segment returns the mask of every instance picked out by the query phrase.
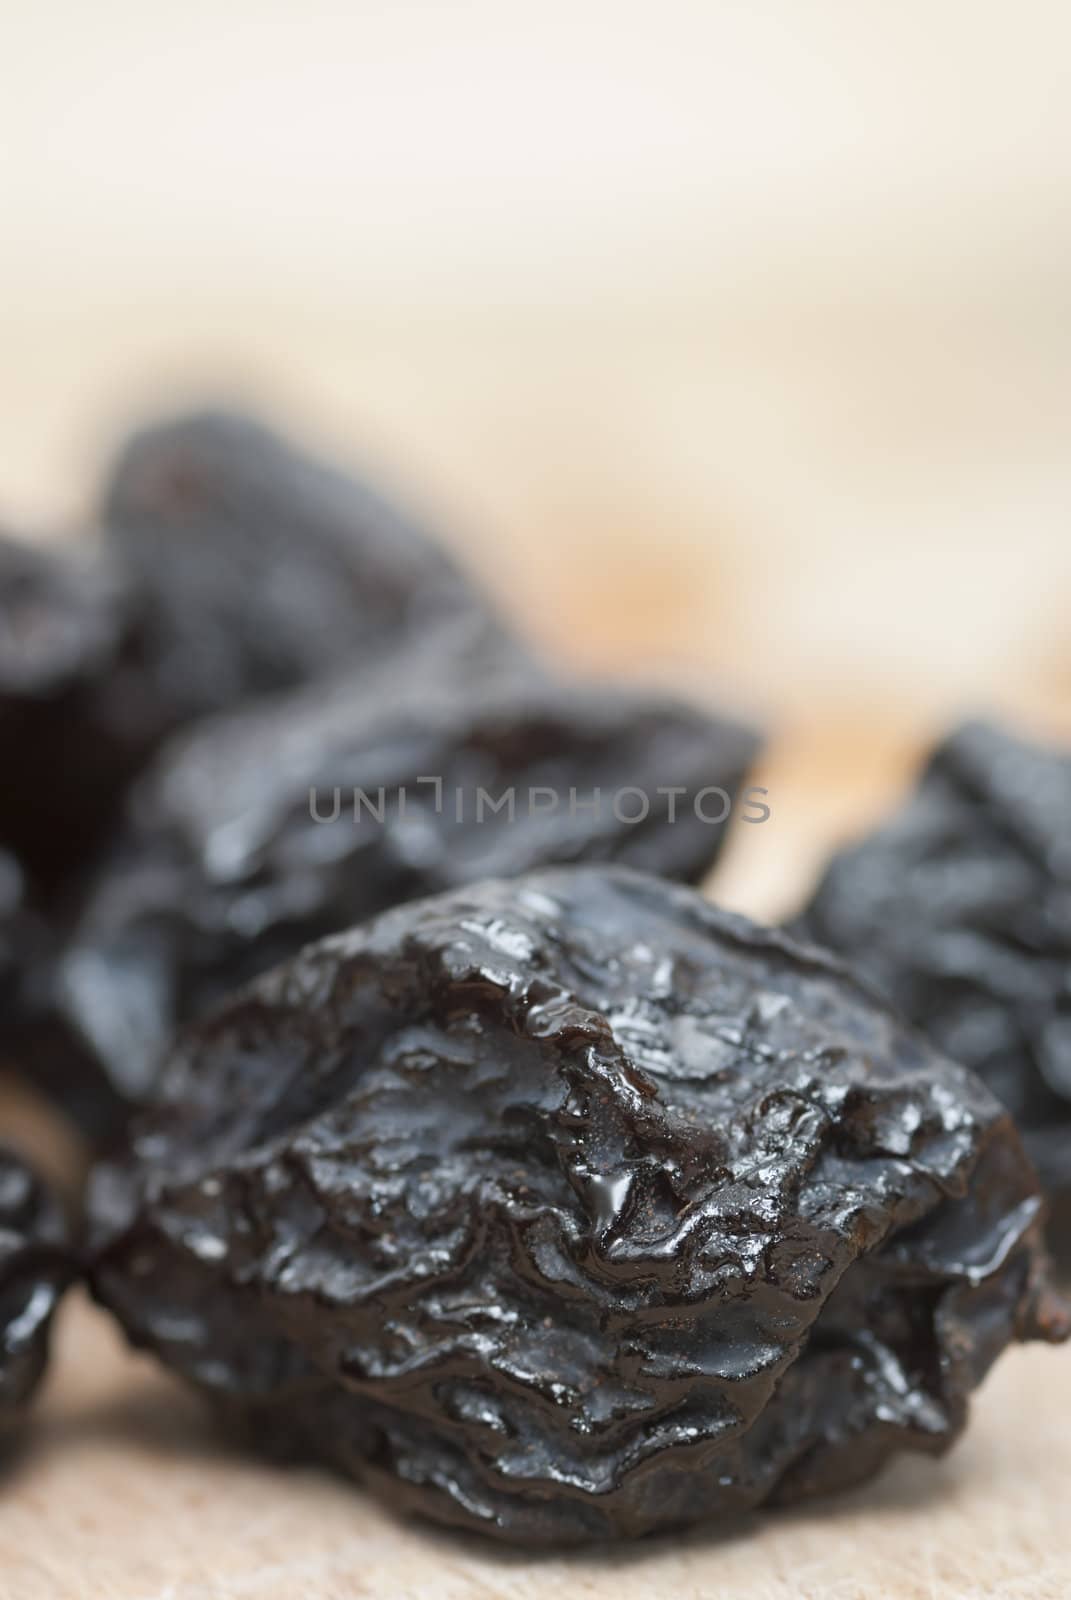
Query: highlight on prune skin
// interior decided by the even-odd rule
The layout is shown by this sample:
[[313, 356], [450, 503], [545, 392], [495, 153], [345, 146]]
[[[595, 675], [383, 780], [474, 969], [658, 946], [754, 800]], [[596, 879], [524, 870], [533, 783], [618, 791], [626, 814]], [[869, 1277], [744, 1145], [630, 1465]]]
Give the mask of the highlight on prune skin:
[[91, 1193], [93, 1289], [131, 1337], [215, 1400], [224, 1419], [270, 1451], [325, 1461], [382, 1493], [390, 1505], [513, 1541], [547, 1545], [629, 1538], [697, 1522], [732, 1522], [762, 1502], [795, 1500], [860, 1482], [899, 1450], [942, 1453], [965, 1426], [968, 1397], [1009, 1340], [1066, 1337], [1068, 1316], [1045, 1285], [1037, 1183], [1008, 1115], [975, 1076], [939, 1054], [825, 956], [712, 907], [693, 891], [624, 868], [587, 866], [486, 882], [406, 906], [306, 949], [183, 1034], [167, 1064], [162, 1104], [138, 1122], [127, 1159], [99, 1169]]
[[62, 1212], [54, 1196], [21, 1157], [5, 1145], [0, 1145], [0, 1430], [20, 1418], [46, 1367], [52, 1314], [73, 1273]]
[[171, 726], [375, 658], [401, 635], [416, 637], [450, 617], [476, 616], [492, 631], [499, 630], [483, 597], [438, 544], [407, 514], [367, 485], [312, 457], [255, 419], [235, 412], [202, 410], [150, 425], [129, 438], [105, 487], [100, 519], [127, 572], [137, 600], [141, 662]]
[[681, 879], [700, 879], [715, 860], [758, 739], [750, 729], [661, 695], [556, 682], [457, 633], [392, 655], [373, 676], [363, 673], [203, 725], [169, 746], [133, 793], [126, 836], [103, 872], [58, 973], [56, 1005], [69, 1033], [70, 1074], [134, 1105], [151, 1097], [160, 1060], [177, 1024], [202, 1014], [241, 983], [291, 955], [302, 945], [400, 902], [490, 875], [512, 875], [552, 861], [617, 860]]
[[933, 753], [908, 804], [874, 834], [835, 858], [798, 925], [807, 937], [844, 953], [947, 1053], [974, 1069], [1015, 1116], [1043, 1182], [1057, 1204], [1052, 1243], [1071, 1255], [1071, 915], [1071, 752], [1037, 745], [987, 723], [970, 723], [957, 730]]

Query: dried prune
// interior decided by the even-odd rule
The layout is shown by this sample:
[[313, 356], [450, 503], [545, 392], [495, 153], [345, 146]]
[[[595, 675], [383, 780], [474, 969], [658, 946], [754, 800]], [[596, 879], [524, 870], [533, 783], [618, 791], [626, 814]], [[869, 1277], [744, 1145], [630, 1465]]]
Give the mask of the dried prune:
[[162, 1103], [138, 1123], [127, 1159], [99, 1169], [92, 1190], [94, 1290], [130, 1335], [207, 1393], [263, 1446], [321, 1459], [384, 1491], [392, 1504], [511, 1540], [569, 1544], [719, 1519], [859, 1481], [898, 1449], [941, 1452], [963, 1427], [969, 1394], [1009, 1339], [1067, 1336], [1067, 1315], [1045, 1284], [1036, 1181], [1008, 1115], [973, 1074], [939, 1055], [823, 954], [711, 907], [694, 891], [624, 868], [582, 866], [483, 883], [400, 908], [305, 950], [185, 1033], [168, 1062]]
[[20, 1156], [5, 1146], [0, 1146], [0, 1424], [8, 1424], [19, 1415], [39, 1382], [46, 1364], [51, 1321], [55, 1307], [73, 1273], [62, 1212], [53, 1195]]
[[65, 1035], [50, 1018], [51, 977], [60, 943], [50, 920], [30, 898], [25, 878], [16, 858], [0, 848], [0, 1069], [33, 1062], [33, 1077], [47, 1094], [50, 1067], [49, 1052], [44, 1048], [50, 1036], [54, 1036], [61, 1047], [54, 1065], [61, 1068], [62, 1081], [67, 1080]]
[[265, 427], [235, 414], [203, 412], [145, 429], [125, 446], [103, 494], [103, 547], [34, 548], [0, 537], [0, 747], [6, 766], [0, 806], [0, 846], [10, 849], [47, 897], [66, 890], [111, 825], [124, 786], [166, 735], [193, 718], [308, 681], [344, 663], [371, 660], [403, 634], [417, 635], [451, 617], [509, 645], [487, 602], [446, 555], [405, 515], [362, 484], [310, 459]]
[[970, 723], [955, 732], [934, 751], [908, 804], [876, 833], [835, 858], [797, 926], [815, 941], [843, 952], [947, 1053], [974, 1069], [1013, 1113], [1046, 1186], [1055, 1200], [1071, 1201], [1071, 753], [1034, 744], [990, 724]]
[[125, 595], [117, 575], [92, 547], [34, 548], [4, 536], [0, 540], [0, 749], [5, 767], [0, 806], [0, 844], [47, 896], [63, 892], [70, 873], [79, 869], [114, 814], [120, 793], [136, 762], [127, 721], [127, 698], [122, 688], [125, 641]]
[[726, 832], [725, 820], [757, 744], [751, 730], [661, 696], [551, 681], [454, 633], [396, 653], [378, 668], [207, 723], [167, 748], [132, 796], [129, 832], [104, 871], [59, 972], [57, 1003], [72, 1037], [72, 1072], [102, 1080], [134, 1104], [151, 1094], [157, 1063], [178, 1022], [200, 1014], [237, 985], [295, 952], [301, 945], [399, 902], [479, 878], [577, 858], [617, 860], [694, 880], [710, 867]]
[[0, 849], [0, 1039], [8, 1030], [16, 1004], [24, 956], [23, 946], [26, 915], [24, 878], [17, 861], [9, 852]]
[[100, 518], [136, 593], [140, 660], [170, 725], [322, 676], [348, 663], [372, 661], [400, 635], [417, 636], [447, 617], [478, 616], [492, 632], [498, 628], [483, 597], [446, 554], [410, 517], [366, 485], [311, 457], [250, 416], [207, 409], [149, 426], [127, 441], [105, 489]]
[[147, 429], [128, 442], [110, 478], [103, 502], [104, 544], [40, 550], [0, 537], [0, 750], [7, 774], [0, 802], [0, 844], [24, 879], [35, 919], [33, 950], [25, 943], [0, 1027], [5, 1048], [95, 1136], [115, 1124], [123, 1109], [114, 1084], [84, 1068], [52, 1006], [51, 951], [66, 937], [89, 872], [119, 820], [127, 788], [165, 738], [191, 719], [304, 683], [345, 663], [358, 667], [402, 647], [428, 651], [428, 637], [463, 636], [489, 672], [528, 659], [522, 645], [509, 636], [479, 592], [409, 518], [362, 485], [312, 460], [251, 419], [207, 411]]

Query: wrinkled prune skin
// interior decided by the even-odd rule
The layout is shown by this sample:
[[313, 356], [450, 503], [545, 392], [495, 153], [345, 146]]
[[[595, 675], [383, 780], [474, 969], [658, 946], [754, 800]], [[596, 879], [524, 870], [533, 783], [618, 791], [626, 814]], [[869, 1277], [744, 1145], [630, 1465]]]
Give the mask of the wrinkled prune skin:
[[[512, 875], [554, 861], [613, 859], [694, 881], [710, 868], [725, 835], [724, 802], [707, 797], [697, 815], [693, 797], [713, 785], [736, 797], [758, 742], [751, 730], [662, 696], [551, 681], [463, 634], [394, 655], [373, 675], [362, 673], [202, 726], [169, 747], [132, 795], [128, 833], [104, 872], [59, 971], [56, 1005], [68, 1028], [84, 1080], [98, 1080], [133, 1105], [151, 1098], [161, 1056], [178, 1024], [204, 1013], [223, 996], [308, 943], [393, 905], [489, 875]], [[619, 789], [642, 785], [651, 813], [642, 823], [623, 822], [613, 809]], [[514, 811], [490, 809], [513, 787]], [[374, 810], [353, 801], [354, 787], [364, 792]], [[585, 803], [600, 789], [600, 815]], [[659, 785], [679, 787], [676, 797], [656, 792]], [[639, 814], [635, 795], [620, 810]]]
[[731, 1521], [761, 1502], [793, 1500], [859, 1481], [899, 1449], [942, 1452], [965, 1425], [968, 1395], [1010, 1339], [1067, 1336], [1067, 1315], [1045, 1286], [1036, 1179], [1008, 1116], [975, 1076], [938, 1054], [824, 955], [712, 907], [693, 891], [620, 867], [576, 867], [487, 882], [404, 907], [305, 950], [184, 1034], [169, 1061], [162, 1104], [138, 1123], [127, 1160], [98, 1170], [92, 1189], [94, 1290], [131, 1336], [208, 1394], [263, 1447], [320, 1459], [381, 1490], [392, 1505], [509, 1540], [547, 1545], [633, 1537], [698, 1521]]
[[19, 1155], [0, 1144], [0, 1430], [20, 1418], [46, 1367], [52, 1315], [73, 1273], [63, 1215], [55, 1198]]
[[447, 618], [476, 617], [493, 633], [501, 632], [483, 597], [446, 554], [408, 515], [361, 482], [312, 457], [252, 417], [221, 410], [202, 410], [154, 424], [133, 435], [121, 452], [103, 494], [101, 521], [136, 594], [140, 661], [170, 726], [330, 674], [344, 666], [373, 661], [401, 636], [417, 639]]
[[953, 733], [932, 755], [909, 802], [876, 833], [834, 858], [797, 927], [815, 941], [843, 953], [943, 1050], [975, 1070], [1013, 1113], [1044, 1183], [1066, 1216], [1071, 1194], [1071, 753], [1039, 746], [985, 723], [970, 723]]

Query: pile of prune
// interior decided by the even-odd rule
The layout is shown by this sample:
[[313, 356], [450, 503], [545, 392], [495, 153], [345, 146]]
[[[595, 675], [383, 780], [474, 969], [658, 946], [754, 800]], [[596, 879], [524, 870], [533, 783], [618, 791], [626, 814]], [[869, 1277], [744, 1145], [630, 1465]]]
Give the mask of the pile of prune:
[[495, 874], [514, 874], [548, 862], [615, 859], [695, 882], [708, 870], [726, 833], [726, 819], [756, 747], [751, 732], [663, 696], [572, 685], [517, 673], [475, 671], [467, 650], [448, 651], [440, 644], [394, 656], [375, 673], [336, 680], [266, 705], [209, 722], [168, 748], [131, 797], [128, 826], [101, 871], [56, 975], [55, 1009], [65, 1023], [71, 1059], [107, 1099], [136, 1104], [151, 1097], [158, 1062], [178, 1023], [202, 1014], [247, 979], [295, 953], [302, 945], [402, 901]]
[[151, 1348], [267, 1448], [327, 1460], [409, 1509], [508, 1539], [543, 1544], [637, 1536], [857, 1483], [899, 1449], [942, 1452], [965, 1424], [968, 1395], [1009, 1340], [1066, 1334], [1061, 1312], [1045, 1300], [1036, 1180], [1008, 1115], [974, 1075], [935, 1052], [832, 960], [712, 907], [694, 892], [627, 869], [589, 866], [492, 881], [403, 907], [306, 949], [179, 1037], [165, 1073], [162, 1104], [138, 1123], [125, 1161], [99, 1169], [93, 1189], [94, 1289], [138, 1344]]
[[55, 1307], [74, 1270], [61, 1207], [42, 1181], [16, 1153], [0, 1145], [0, 1429], [19, 1419], [45, 1368], [51, 1322]]
[[41, 1377], [55, 1302], [77, 1274], [139, 1344], [206, 1394], [223, 1424], [259, 1450], [340, 1468], [403, 1509], [526, 1544], [577, 1544], [720, 1520], [860, 1482], [900, 1449], [940, 1453], [965, 1426], [969, 1394], [1013, 1339], [1066, 1339], [1070, 1315], [1047, 1285], [1042, 1194], [1009, 1107], [1053, 1189], [1071, 1175], [1071, 762], [971, 728], [939, 751], [906, 818], [833, 867], [800, 929], [856, 959], [901, 1011], [816, 947], [718, 910], [692, 889], [714, 866], [731, 822], [766, 820], [765, 790], [745, 787], [759, 741], [748, 725], [651, 690], [570, 680], [518, 639], [485, 594], [407, 514], [249, 418], [208, 411], [142, 430], [122, 450], [100, 497], [95, 539], [70, 548], [0, 544], [0, 1056], [81, 1128], [95, 1162], [73, 1246], [56, 1201], [17, 1156], [0, 1152], [0, 1416], [18, 1415]]
[[72, 549], [29, 546], [0, 535], [0, 747], [4, 774], [0, 797], [0, 845], [40, 895], [50, 900], [70, 895], [71, 877], [79, 872], [115, 814], [124, 786], [139, 762], [142, 742], [135, 694], [128, 692], [128, 646], [122, 578], [94, 545]]
[[101, 538], [75, 547], [29, 547], [10, 538], [0, 540], [0, 746], [6, 765], [0, 808], [0, 846], [13, 849], [45, 889], [65, 889], [112, 824], [126, 783], [168, 733], [192, 719], [377, 658], [383, 648], [450, 620], [506, 638], [481, 593], [413, 522], [366, 487], [309, 457], [255, 421], [223, 412], [204, 412], [149, 428], [126, 444], [101, 496]]
[[[62, 718], [25, 723], [49, 755], [14, 786], [42, 840], [31, 865], [61, 836], [68, 891], [24, 965], [15, 1015], [2, 1029], [8, 1050], [97, 1143], [120, 1135], [130, 1106], [151, 1098], [158, 1061], [176, 1026], [305, 943], [399, 901], [482, 876], [571, 859], [621, 859], [695, 881], [713, 865], [758, 740], [752, 730], [658, 695], [576, 684], [552, 675], [496, 617], [485, 598], [411, 521], [362, 485], [304, 455], [257, 423], [229, 414], [205, 413], [144, 431], [124, 449], [103, 497], [104, 542], [111, 554], [109, 608], [95, 635], [83, 618], [45, 634], [38, 653], [64, 683], [75, 642], [79, 684], [91, 678], [93, 718], [65, 705]], [[65, 825], [64, 810], [81, 817], [81, 771], [107, 772], [107, 806], [95, 808], [92, 839]], [[22, 836], [0, 828], [0, 840], [21, 849]]]
[[798, 925], [799, 932], [845, 954], [948, 1055], [974, 1069], [1013, 1113], [1046, 1186], [1058, 1201], [1071, 1201], [1071, 753], [1034, 744], [989, 724], [971, 723], [957, 730], [933, 753], [909, 802], [876, 833], [835, 858]]

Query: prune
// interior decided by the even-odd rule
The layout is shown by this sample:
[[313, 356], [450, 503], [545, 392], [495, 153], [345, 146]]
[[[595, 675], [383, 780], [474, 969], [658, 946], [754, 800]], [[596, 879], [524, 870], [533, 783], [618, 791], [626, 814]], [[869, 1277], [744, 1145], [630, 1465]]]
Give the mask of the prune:
[[104, 495], [104, 544], [41, 550], [0, 538], [0, 747], [7, 775], [0, 803], [0, 845], [24, 880], [34, 920], [33, 948], [24, 945], [0, 1024], [5, 1048], [95, 1136], [115, 1125], [123, 1110], [113, 1083], [84, 1071], [53, 1005], [52, 950], [67, 937], [89, 872], [119, 820], [127, 787], [166, 737], [193, 718], [302, 684], [345, 663], [358, 667], [395, 649], [427, 650], [430, 636], [463, 636], [489, 672], [528, 659], [475, 588], [411, 521], [367, 488], [308, 458], [256, 422], [228, 414], [201, 413], [145, 430], [126, 445]]
[[93, 1287], [130, 1335], [217, 1401], [225, 1417], [267, 1448], [321, 1459], [384, 1491], [391, 1504], [508, 1539], [549, 1544], [636, 1536], [856, 1483], [899, 1448], [940, 1453], [964, 1426], [968, 1396], [1009, 1339], [1067, 1336], [1067, 1315], [1045, 1284], [1036, 1181], [1008, 1115], [972, 1074], [938, 1054], [823, 954], [711, 907], [694, 891], [624, 868], [580, 866], [481, 884], [409, 905], [306, 949], [183, 1034], [168, 1062], [161, 1104], [138, 1122], [127, 1159], [99, 1169], [91, 1191]]
[[933, 753], [907, 805], [876, 833], [834, 859], [798, 926], [815, 941], [846, 953], [944, 1051], [974, 1069], [1015, 1115], [1030, 1153], [1054, 1199], [1071, 1201], [1071, 754], [1031, 743], [991, 725], [973, 722], [960, 728]]
[[9, 852], [0, 849], [0, 1038], [6, 1033], [16, 1004], [23, 960], [23, 945], [26, 916], [24, 878], [17, 861]]
[[81, 866], [109, 821], [137, 757], [130, 744], [124, 688], [125, 602], [121, 581], [93, 547], [33, 548], [0, 536], [0, 744], [5, 770], [0, 806], [0, 844], [47, 895], [63, 891], [69, 874]]
[[492, 632], [499, 627], [475, 587], [413, 520], [366, 485], [312, 458], [251, 417], [223, 411], [202, 411], [150, 426], [128, 440], [105, 490], [100, 518], [136, 593], [140, 660], [170, 725], [325, 675], [346, 664], [373, 660], [400, 635], [417, 636], [447, 617], [478, 616]]
[[47, 1188], [19, 1156], [0, 1145], [0, 1424], [6, 1425], [18, 1418], [41, 1378], [47, 1360], [50, 1325], [57, 1302], [72, 1275], [72, 1261], [67, 1246], [65, 1225], [59, 1206]]
[[[51, 976], [59, 947], [58, 936], [49, 919], [30, 898], [25, 877], [15, 857], [0, 848], [0, 1069], [32, 1062], [35, 1082], [48, 1093], [52, 1068], [58, 1069], [64, 1086], [68, 1080], [65, 1033], [50, 1018]], [[53, 1040], [59, 1047], [54, 1060], [48, 1047]], [[81, 1077], [76, 1074], [74, 1088], [81, 1088]], [[99, 1097], [99, 1090], [92, 1095], [93, 1106]], [[91, 1105], [77, 1108], [89, 1112]], [[78, 1110], [71, 1113], [78, 1121]]]
[[63, 893], [112, 825], [124, 786], [166, 735], [193, 718], [308, 681], [345, 663], [367, 661], [404, 634], [417, 635], [453, 617], [507, 644], [503, 630], [478, 590], [408, 518], [361, 484], [312, 460], [249, 418], [205, 411], [136, 434], [123, 450], [103, 496], [103, 547], [37, 549], [0, 537], [0, 746], [7, 770], [0, 806], [0, 845], [12, 850], [45, 896]]
[[293, 954], [301, 945], [399, 902], [479, 878], [577, 858], [619, 860], [679, 878], [699, 878], [713, 862], [726, 830], [723, 819], [757, 745], [751, 730], [660, 696], [554, 682], [456, 634], [397, 652], [378, 668], [202, 725], [169, 747], [132, 795], [130, 826], [116, 857], [108, 863], [59, 971], [57, 1004], [71, 1036], [71, 1074], [110, 1086], [133, 1104], [151, 1095], [157, 1063], [178, 1022], [201, 1014], [240, 983]]

